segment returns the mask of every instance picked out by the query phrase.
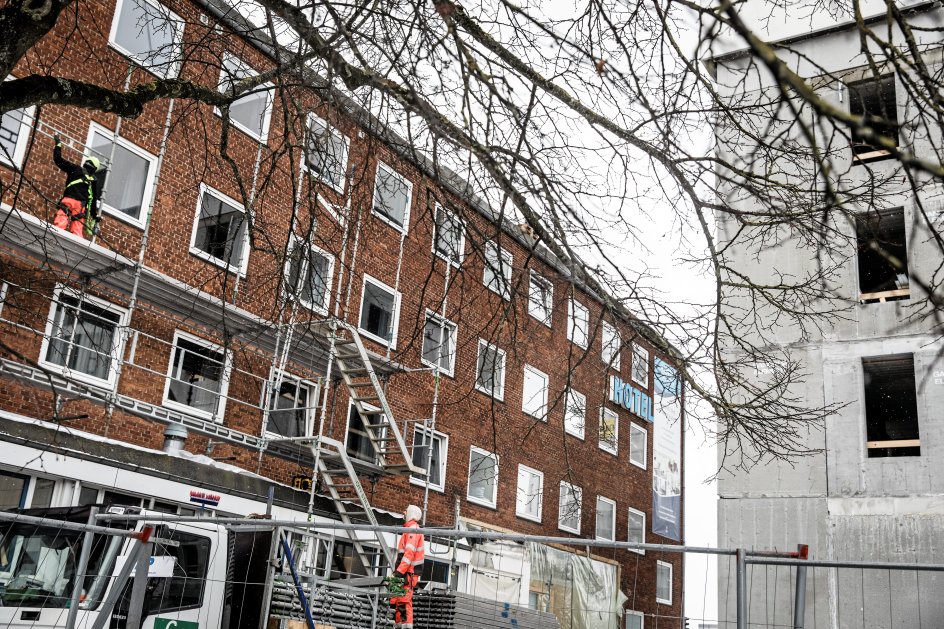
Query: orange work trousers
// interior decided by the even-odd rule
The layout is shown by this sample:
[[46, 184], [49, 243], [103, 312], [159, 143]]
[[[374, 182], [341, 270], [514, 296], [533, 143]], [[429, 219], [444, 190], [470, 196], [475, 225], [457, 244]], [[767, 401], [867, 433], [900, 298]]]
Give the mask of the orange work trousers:
[[419, 580], [419, 576], [411, 573], [405, 575], [405, 582], [403, 586], [406, 591], [403, 595], [392, 597], [389, 602], [394, 609], [396, 626], [399, 629], [413, 629], [413, 592], [415, 587]]
[[61, 200], [53, 221], [54, 226], [70, 232], [82, 239], [86, 212], [84, 207], [80, 201], [66, 197]]

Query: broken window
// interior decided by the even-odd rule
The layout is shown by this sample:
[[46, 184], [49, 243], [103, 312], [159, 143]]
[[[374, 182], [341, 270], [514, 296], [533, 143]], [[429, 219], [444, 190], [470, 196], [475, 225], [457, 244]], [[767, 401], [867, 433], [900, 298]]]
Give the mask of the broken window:
[[[851, 115], [873, 118], [864, 122], [865, 126], [872, 129], [876, 133], [898, 144], [898, 122], [894, 75], [885, 75], [848, 84]], [[852, 146], [854, 161], [861, 162], [875, 161], [888, 158], [890, 154], [887, 149], [854, 139]]]
[[867, 429], [867, 443], [868, 457], [920, 456], [920, 448], [914, 363], [914, 354], [901, 355], [862, 359], [865, 391], [864, 398]]
[[858, 216], [856, 221], [860, 299], [861, 303], [872, 303], [906, 299], [910, 296], [907, 247], [905, 229], [904, 208], [896, 208], [884, 210], [871, 210]]

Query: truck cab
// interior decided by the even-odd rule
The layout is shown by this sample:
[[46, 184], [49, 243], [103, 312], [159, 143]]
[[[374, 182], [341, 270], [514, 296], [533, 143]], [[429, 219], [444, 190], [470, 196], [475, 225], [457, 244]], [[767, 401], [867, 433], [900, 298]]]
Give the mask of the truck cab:
[[[232, 572], [227, 582], [227, 569], [231, 562], [229, 538], [231, 533], [218, 524], [190, 523], [154, 523], [147, 583], [142, 614], [141, 629], [214, 629], [222, 627], [234, 595]], [[84, 536], [84, 531], [4, 520], [0, 525], [0, 627], [37, 629], [66, 627]], [[106, 627], [122, 629], [126, 628], [133, 578], [118, 583], [116, 578], [138, 542], [125, 534], [145, 525], [139, 523], [115, 523], [116, 535], [96, 533], [93, 538], [88, 567], [82, 581], [75, 627], [89, 629], [101, 613], [110, 613]], [[90, 507], [24, 510], [21, 514], [83, 524], [88, 521]], [[121, 595], [111, 612], [103, 610], [103, 603], [113, 588], [122, 588]], [[134, 514], [149, 515], [135, 508]]]

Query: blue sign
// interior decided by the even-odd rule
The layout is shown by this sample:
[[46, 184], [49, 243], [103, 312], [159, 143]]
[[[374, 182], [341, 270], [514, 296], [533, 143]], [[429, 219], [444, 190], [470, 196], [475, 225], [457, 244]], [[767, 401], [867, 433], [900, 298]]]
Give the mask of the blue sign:
[[651, 398], [647, 394], [628, 383], [623, 381], [617, 376], [612, 376], [610, 384], [610, 401], [625, 408], [639, 417], [650, 422], [654, 420], [654, 411]]

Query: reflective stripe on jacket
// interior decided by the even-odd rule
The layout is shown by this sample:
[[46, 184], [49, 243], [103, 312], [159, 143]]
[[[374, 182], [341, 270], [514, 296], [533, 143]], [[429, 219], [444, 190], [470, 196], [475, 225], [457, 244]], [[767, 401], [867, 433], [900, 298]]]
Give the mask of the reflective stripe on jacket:
[[[419, 533], [410, 532], [401, 535], [398, 544], [398, 553], [402, 556], [397, 566], [397, 571], [404, 574], [421, 572], [423, 563], [425, 558], [425, 551], [424, 536]], [[410, 520], [404, 526], [417, 529], [420, 525], [414, 520]]]

